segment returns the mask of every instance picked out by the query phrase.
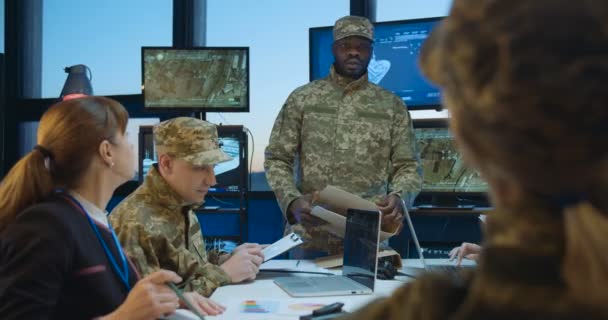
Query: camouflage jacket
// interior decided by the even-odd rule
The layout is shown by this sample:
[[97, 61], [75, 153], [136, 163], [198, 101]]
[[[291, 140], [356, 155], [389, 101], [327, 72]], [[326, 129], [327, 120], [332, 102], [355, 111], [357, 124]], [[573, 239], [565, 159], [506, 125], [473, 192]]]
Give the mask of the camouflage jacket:
[[[528, 205], [507, 211], [500, 209], [492, 212], [486, 219], [484, 248], [476, 269], [465, 275], [463, 282], [443, 275], [427, 275], [403, 286], [388, 298], [377, 301], [341, 319], [347, 320], [366, 320], [419, 319], [424, 320], [467, 319], [608, 319], [608, 308], [605, 300], [598, 302], [590, 297], [599, 293], [605, 297], [605, 281], [598, 291], [588, 288], [583, 299], [577, 299], [564, 280], [564, 259], [566, 248], [564, 218], [554, 210], [538, 203], [528, 203]], [[575, 253], [578, 259], [576, 268], [583, 274], [586, 267], [581, 255]], [[606, 277], [595, 277], [595, 281], [601, 282]], [[603, 275], [607, 271], [604, 263]]]
[[[293, 222], [293, 218], [285, 215], [289, 204], [301, 195], [322, 189], [329, 184], [373, 201], [377, 200], [390, 193], [397, 193], [407, 201], [415, 196], [421, 188], [421, 177], [410, 115], [401, 99], [388, 91], [368, 81], [367, 74], [355, 81], [339, 76], [332, 67], [328, 77], [310, 83], [292, 92], [277, 117], [271, 133], [269, 144], [265, 152], [265, 168], [268, 182], [275, 193], [281, 209], [287, 221]], [[320, 244], [336, 241], [323, 235]]]
[[196, 291], [205, 296], [210, 296], [215, 288], [230, 283], [232, 279], [217, 265], [220, 253], [215, 251], [206, 251], [200, 226], [192, 209], [200, 204], [185, 203], [179, 195], [171, 189], [154, 166], [149, 172], [143, 184], [117, 206], [110, 215], [110, 220], [122, 245], [138, 269], [144, 276], [160, 269], [165, 269], [175, 271], [184, 279], [185, 289], [189, 291]]

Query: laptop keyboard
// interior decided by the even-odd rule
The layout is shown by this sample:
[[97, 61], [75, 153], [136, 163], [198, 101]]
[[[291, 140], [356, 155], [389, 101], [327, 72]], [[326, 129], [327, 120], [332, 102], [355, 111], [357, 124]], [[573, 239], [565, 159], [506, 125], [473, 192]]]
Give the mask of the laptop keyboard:
[[323, 289], [330, 290], [338, 290], [346, 288], [352, 288], [354, 284], [352, 280], [342, 277], [332, 277], [310, 277], [299, 279], [299, 281], [292, 283], [292, 285], [304, 288], [307, 287], [317, 287], [321, 286]]
[[453, 265], [431, 265], [427, 266], [428, 271], [445, 273], [451, 274], [454, 273], [459, 273], [462, 269], [462, 267]]
[[463, 275], [464, 268], [462, 266], [450, 265], [427, 265], [426, 270], [433, 273], [438, 273], [446, 275], [450, 278], [456, 280], [460, 281], [464, 280]]

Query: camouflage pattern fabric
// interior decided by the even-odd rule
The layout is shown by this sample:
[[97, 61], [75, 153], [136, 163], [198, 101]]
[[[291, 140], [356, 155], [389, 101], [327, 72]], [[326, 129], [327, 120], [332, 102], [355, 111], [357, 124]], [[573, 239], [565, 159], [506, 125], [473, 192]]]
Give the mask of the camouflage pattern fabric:
[[154, 126], [153, 131], [155, 145], [157, 152], [166, 153], [174, 157], [182, 159], [196, 166], [211, 165], [231, 160], [232, 158], [221, 150], [219, 146], [218, 139], [217, 129], [215, 125], [205, 121], [190, 117], [178, 117], [160, 123]]
[[608, 319], [608, 257], [608, 215], [606, 163], [606, 146], [608, 114], [606, 88], [608, 81], [608, 1], [527, 0], [454, 0], [449, 14], [426, 41], [421, 54], [421, 65], [426, 75], [442, 88], [443, 100], [451, 114], [451, 128], [468, 159], [487, 176], [496, 208], [486, 219], [483, 248], [477, 268], [463, 284], [446, 278], [430, 277], [419, 279], [402, 287], [389, 298], [369, 305], [342, 319], [455, 319]]
[[348, 37], [353, 36], [358, 36], [366, 38], [374, 42], [373, 35], [373, 27], [370, 21], [366, 18], [358, 16], [347, 16], [337, 20], [334, 26], [333, 31], [333, 37], [335, 41]]
[[[268, 181], [276, 196], [286, 221], [293, 223], [293, 217], [285, 215], [289, 204], [301, 195], [320, 190], [329, 184], [375, 202], [390, 193], [397, 193], [407, 201], [415, 196], [421, 187], [421, 178], [411, 119], [407, 110], [400, 98], [368, 81], [367, 74], [356, 80], [345, 78], [337, 74], [332, 66], [329, 77], [308, 84], [295, 90], [288, 98], [277, 117], [265, 153], [265, 168]], [[326, 233], [323, 226], [295, 226], [306, 241], [302, 248], [320, 249], [332, 254], [342, 251], [342, 240]], [[290, 232], [291, 228], [288, 222], [285, 232]]]
[[181, 276], [184, 280], [185, 290], [198, 292], [205, 296], [210, 296], [216, 288], [231, 282], [229, 275], [218, 266], [220, 252], [214, 251], [206, 252], [205, 245], [200, 226], [192, 209], [200, 205], [186, 202], [169, 186], [158, 172], [157, 167], [152, 167], [145, 179], [143, 184], [117, 206], [110, 215], [110, 220], [123, 247], [142, 275], [147, 275], [160, 269], [172, 270]]
[[487, 217], [485, 230], [486, 236], [483, 252], [475, 270], [465, 275], [465, 281], [461, 282], [443, 275], [427, 275], [405, 285], [393, 293], [390, 298], [377, 301], [342, 319], [347, 320], [363, 319], [367, 320], [416, 319], [432, 320], [455, 319], [599, 319], [595, 314], [599, 310], [574, 300], [563, 281], [561, 263], [564, 253], [564, 220], [560, 219], [559, 209], [539, 202], [531, 201], [519, 207], [508, 211], [497, 210]]

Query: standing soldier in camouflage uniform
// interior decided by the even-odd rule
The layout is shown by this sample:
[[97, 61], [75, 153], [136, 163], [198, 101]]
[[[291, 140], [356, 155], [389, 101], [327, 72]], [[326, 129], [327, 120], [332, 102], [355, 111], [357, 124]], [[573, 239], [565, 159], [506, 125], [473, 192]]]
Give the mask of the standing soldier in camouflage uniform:
[[608, 319], [608, 158], [608, 1], [534, 0], [455, 0], [449, 16], [435, 29], [423, 46], [421, 63], [427, 76], [442, 88], [444, 103], [451, 115], [451, 129], [465, 159], [480, 171], [489, 184], [491, 200], [496, 209], [486, 219], [484, 243], [477, 268], [468, 280], [463, 282], [436, 275], [419, 279], [396, 291], [391, 298], [366, 307], [346, 318], [367, 320], [416, 319], [430, 320], [503, 319]]
[[219, 147], [216, 127], [212, 124], [194, 118], [180, 117], [157, 124], [153, 129], [155, 146], [158, 153], [158, 163], [151, 168], [143, 184], [116, 207], [110, 216], [111, 221], [123, 246], [138, 268], [145, 275], [162, 268], [174, 271], [184, 279], [186, 290], [198, 292], [206, 296], [210, 296], [214, 289], [222, 285], [254, 279], [263, 260], [261, 248], [258, 244], [244, 244], [238, 247], [229, 255], [214, 251], [206, 252], [200, 226], [192, 209], [201, 205], [210, 186], [217, 184], [212, 166], [231, 159]]
[[[365, 17], [347, 16], [336, 21], [333, 31], [334, 40], [332, 50], [335, 60], [328, 77], [309, 83], [291, 93], [276, 119], [265, 155], [266, 176], [276, 196], [287, 223], [286, 232], [293, 230], [301, 234], [306, 241], [301, 247], [307, 251], [297, 254], [304, 258], [314, 256], [316, 250], [331, 254], [342, 252], [342, 240], [322, 230], [322, 223], [310, 214], [311, 194], [322, 189], [329, 184], [377, 203], [385, 223], [400, 223], [402, 218], [401, 197], [409, 204], [421, 188], [421, 177], [410, 115], [401, 99], [388, 91], [368, 81], [367, 67], [371, 57], [373, 42], [373, 26]], [[294, 165], [299, 162], [297, 180], [294, 176]]]

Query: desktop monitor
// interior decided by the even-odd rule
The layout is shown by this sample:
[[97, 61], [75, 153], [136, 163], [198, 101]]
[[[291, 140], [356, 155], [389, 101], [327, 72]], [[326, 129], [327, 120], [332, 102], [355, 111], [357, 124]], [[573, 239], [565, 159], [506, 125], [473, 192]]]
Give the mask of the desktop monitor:
[[[232, 193], [245, 191], [247, 188], [247, 179], [248, 175], [247, 164], [247, 136], [242, 126], [217, 126], [219, 144], [221, 149], [234, 159], [215, 165], [214, 170], [216, 177], [217, 184], [213, 186], [209, 189], [209, 193]], [[140, 129], [139, 142], [139, 181], [142, 182], [150, 169], [157, 161], [157, 154], [154, 146], [153, 131], [153, 126], [142, 126]]]
[[144, 108], [152, 110], [181, 110], [211, 112], [249, 112], [249, 49], [245, 47], [201, 47], [182, 49], [167, 47], [142, 47], [142, 93], [144, 101]]
[[[130, 118], [127, 124], [127, 137], [130, 144], [134, 146], [135, 150], [135, 157], [138, 157], [140, 145], [138, 140], [140, 128], [146, 126], [151, 126], [155, 124], [160, 122], [160, 118]], [[138, 181], [139, 173], [139, 167], [137, 166], [132, 180]], [[138, 161], [138, 158], [136, 158], [132, 161]]]
[[141, 126], [139, 131], [138, 148], [138, 180], [141, 184], [152, 166], [154, 164], [157, 162], [157, 155], [154, 143], [153, 136], [153, 126]]
[[464, 204], [468, 200], [480, 199], [485, 201], [485, 195], [489, 187], [477, 171], [466, 166], [461, 155], [455, 146], [453, 137], [449, 130], [446, 119], [438, 120], [419, 119], [414, 121], [414, 131], [423, 171], [423, 184], [421, 193], [417, 200], [419, 204], [425, 201], [429, 195], [436, 201], [449, 201], [456, 205]]
[[[418, 59], [421, 46], [432, 30], [440, 21], [442, 17], [374, 23], [374, 42], [372, 58], [368, 67], [368, 73], [369, 81], [378, 85], [392, 92], [401, 98], [410, 110], [433, 109], [441, 109], [440, 90], [423, 77], [419, 68]], [[310, 81], [316, 80], [327, 76], [330, 68], [334, 61], [331, 49], [333, 41], [332, 27], [319, 27], [309, 29], [310, 71]]]

